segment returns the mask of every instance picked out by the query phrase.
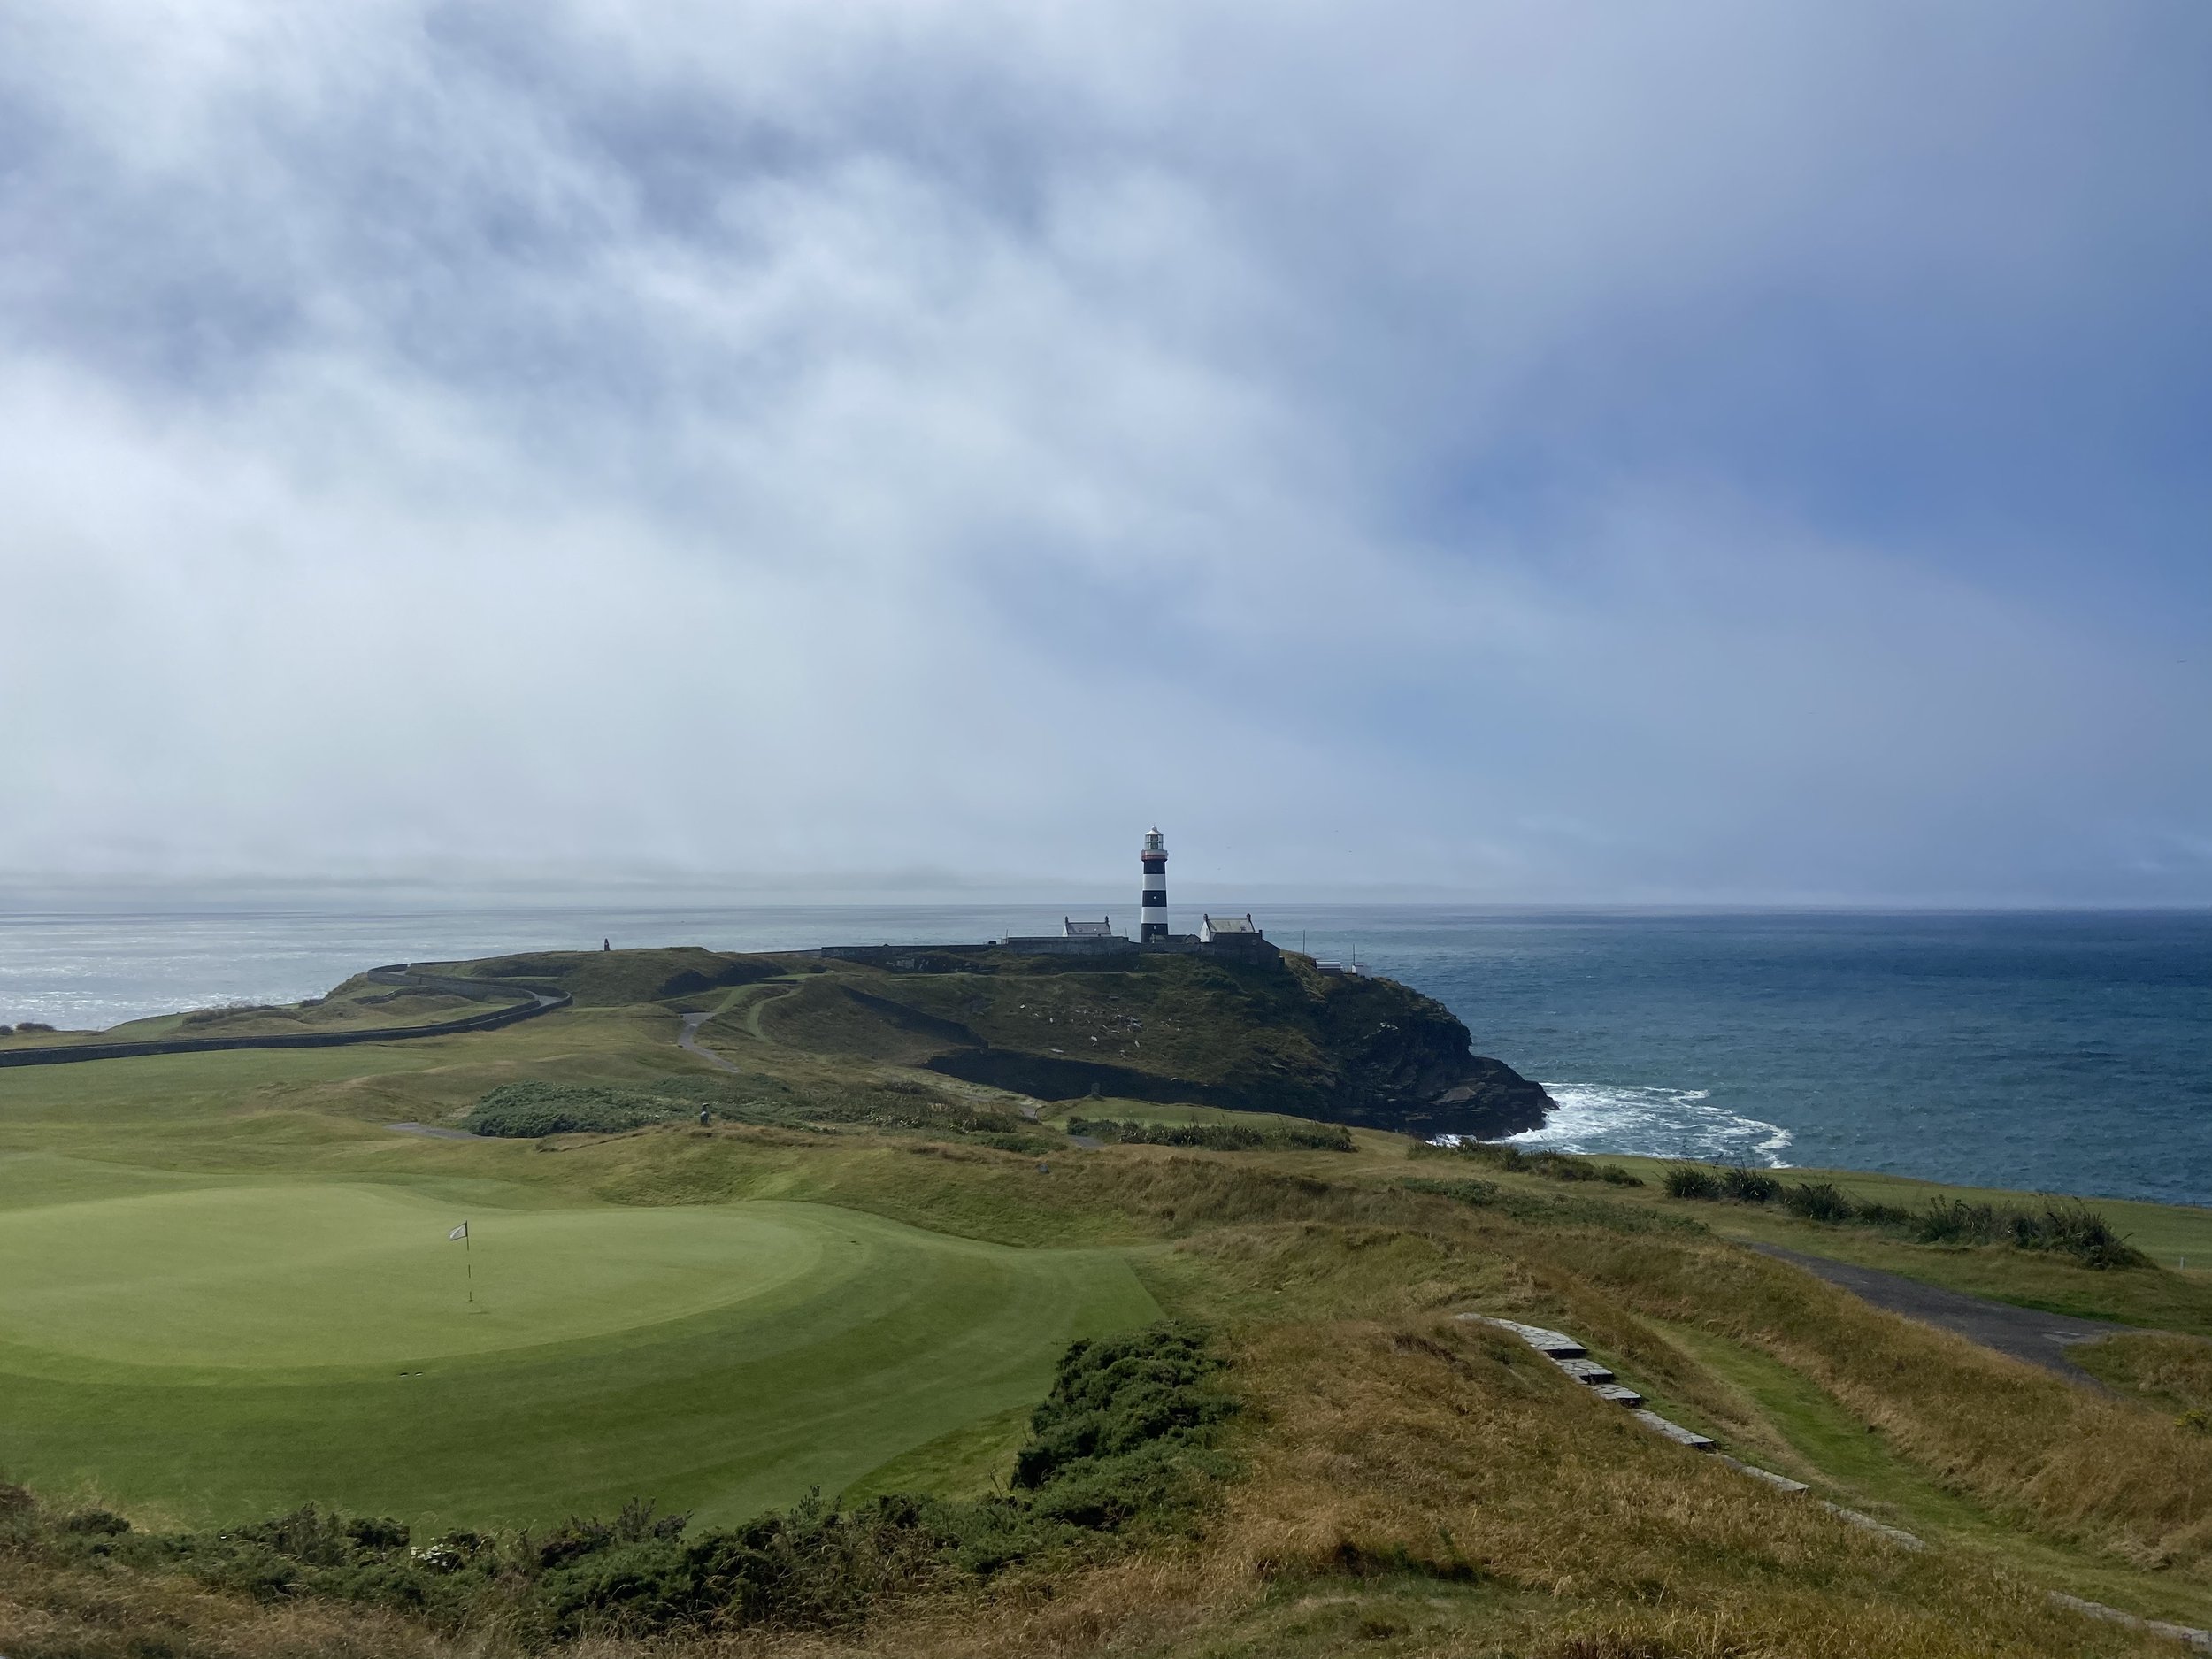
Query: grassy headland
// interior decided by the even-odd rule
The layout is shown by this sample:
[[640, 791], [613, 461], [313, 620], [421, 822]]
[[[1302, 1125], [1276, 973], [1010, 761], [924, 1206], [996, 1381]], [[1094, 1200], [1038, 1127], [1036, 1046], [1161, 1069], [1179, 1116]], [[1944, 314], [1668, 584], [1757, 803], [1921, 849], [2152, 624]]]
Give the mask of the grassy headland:
[[[1406, 1138], [1354, 1125], [1348, 1149], [1294, 1144], [1302, 1118], [1113, 1095], [1040, 1101], [930, 1068], [949, 1023], [1044, 1056], [1133, 1005], [1086, 985], [895, 987], [806, 958], [618, 953], [507, 960], [501, 975], [576, 991], [580, 1006], [502, 1031], [346, 1049], [187, 1055], [0, 1071], [1, 1468], [30, 1492], [1, 1522], [0, 1653], [27, 1655], [495, 1654], [572, 1641], [601, 1656], [646, 1640], [725, 1653], [1578, 1655], [2153, 1654], [2171, 1645], [2055, 1608], [2051, 1589], [2196, 1624], [2212, 1623], [2212, 1438], [2199, 1430], [2212, 1281], [2172, 1258], [2212, 1259], [2212, 1213], [2098, 1204], [2154, 1264], [2108, 1268], [2001, 1244], [1936, 1244], [1759, 1203], [1672, 1196], [1659, 1164], [1591, 1161], [1417, 1157]], [[1738, 1241], [1765, 1240], [2001, 1298], [2164, 1331], [2076, 1352], [2115, 1389], [2103, 1395], [1884, 1312]], [[1656, 1438], [1470, 1310], [1567, 1328], [1668, 1416], [1932, 1545], [1916, 1553]], [[1164, 1314], [1220, 1363], [1204, 1385], [1234, 1409], [1186, 1440], [1179, 1394], [1143, 1393], [1144, 1362], [1063, 1364], [1071, 1340], [1151, 1326]], [[391, 1133], [388, 1123], [461, 1124], [488, 1100], [680, 1103], [618, 1127], [458, 1141]], [[1152, 1029], [1231, 1018], [1151, 984], [1120, 1066]], [[1792, 1172], [1901, 1210], [1957, 1194], [1876, 1176]], [[1202, 1083], [1248, 1088], [1256, 1056], [1294, 1057], [1303, 1028], [1254, 1037]], [[1082, 1149], [1058, 1125], [1086, 1122], [1246, 1130], [1155, 1145], [1141, 1129]], [[710, 1013], [703, 1035], [735, 1076], [676, 1047], [682, 1014]], [[485, 1313], [454, 1305], [465, 1217]], [[751, 1594], [769, 1569], [807, 1594]]]

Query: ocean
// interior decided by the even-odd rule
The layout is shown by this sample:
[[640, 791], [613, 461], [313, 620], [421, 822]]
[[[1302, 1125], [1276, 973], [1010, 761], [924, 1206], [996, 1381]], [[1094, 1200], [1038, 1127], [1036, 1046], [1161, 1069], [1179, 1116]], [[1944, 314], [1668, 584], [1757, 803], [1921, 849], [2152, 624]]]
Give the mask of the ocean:
[[[1336, 906], [1274, 908], [1257, 918], [1278, 942], [1354, 961], [1433, 995], [1468, 1023], [1479, 1048], [1547, 1084], [1560, 1110], [1522, 1143], [1568, 1149], [1878, 1170], [1963, 1183], [2193, 1203], [2212, 1202], [2212, 913], [1967, 914], [1561, 912]], [[1058, 912], [1037, 907], [787, 907], [677, 910], [520, 909], [390, 913], [0, 916], [0, 1019], [93, 1028], [177, 1008], [301, 999], [368, 965], [548, 948], [695, 943], [734, 949], [795, 949], [820, 943], [975, 940], [1057, 928]]]

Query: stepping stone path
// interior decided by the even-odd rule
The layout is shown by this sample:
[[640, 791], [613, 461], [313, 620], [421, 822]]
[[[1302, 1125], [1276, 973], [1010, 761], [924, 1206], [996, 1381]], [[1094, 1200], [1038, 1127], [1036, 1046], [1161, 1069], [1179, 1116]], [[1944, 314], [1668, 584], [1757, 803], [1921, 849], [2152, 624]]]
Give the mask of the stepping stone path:
[[1469, 1314], [1457, 1316], [1463, 1319], [1486, 1324], [1515, 1334], [1568, 1375], [1591, 1388], [1599, 1397], [1627, 1408], [1639, 1421], [1679, 1444], [1701, 1451], [1712, 1451], [1715, 1442], [1645, 1409], [1644, 1396], [1619, 1382], [1609, 1369], [1588, 1357], [1586, 1348], [1562, 1333], [1505, 1319]]
[[[1487, 1325], [1516, 1335], [1569, 1376], [1588, 1386], [1601, 1397], [1624, 1404], [1639, 1422], [1678, 1444], [1700, 1452], [1717, 1453], [1715, 1441], [1643, 1408], [1643, 1397], [1617, 1381], [1611, 1370], [1589, 1357], [1586, 1348], [1569, 1335], [1548, 1328], [1475, 1313], [1462, 1313], [1457, 1319]], [[2212, 1632], [2141, 1617], [2108, 1606], [2054, 1591], [2047, 1594], [2052, 1603], [2088, 1617], [2169, 1638], [2199, 1651], [2212, 1655]], [[1867, 1515], [1824, 1500], [1816, 1500], [1824, 1510], [1850, 1525], [1878, 1533], [1901, 1548], [1922, 1552], [1929, 1546], [1916, 1535]], [[1718, 1460], [1736, 1471], [1793, 1495], [1809, 1492], [1807, 1484], [1720, 1454]]]
[[[1717, 1450], [1714, 1440], [1646, 1409], [1642, 1395], [1618, 1382], [1610, 1370], [1588, 1356], [1586, 1348], [1567, 1334], [1542, 1327], [1479, 1314], [1461, 1314], [1458, 1318], [1486, 1325], [1511, 1333], [1577, 1380], [1590, 1387], [1598, 1396], [1626, 1407], [1639, 1423], [1680, 1446], [1706, 1454]], [[1809, 1491], [1807, 1484], [1724, 1455], [1719, 1460], [1740, 1472], [1791, 1494]], [[1916, 1536], [1858, 1513], [1824, 1504], [1825, 1508], [1849, 1522], [1878, 1532], [1909, 1548], [1926, 1548]]]
[[1809, 1491], [1808, 1484], [1722, 1455], [1718, 1460], [1744, 1474], [1766, 1483], [1783, 1492], [1793, 1494]]

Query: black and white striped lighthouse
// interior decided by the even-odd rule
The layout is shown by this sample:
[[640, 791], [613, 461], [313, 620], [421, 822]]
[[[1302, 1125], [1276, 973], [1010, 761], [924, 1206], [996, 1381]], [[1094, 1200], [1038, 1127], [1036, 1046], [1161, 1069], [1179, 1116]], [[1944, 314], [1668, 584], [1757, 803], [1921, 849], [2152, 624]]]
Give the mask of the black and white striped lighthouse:
[[1169, 931], [1165, 917], [1167, 853], [1161, 831], [1156, 826], [1143, 839], [1141, 857], [1143, 877], [1141, 907], [1140, 943], [1166, 940]]

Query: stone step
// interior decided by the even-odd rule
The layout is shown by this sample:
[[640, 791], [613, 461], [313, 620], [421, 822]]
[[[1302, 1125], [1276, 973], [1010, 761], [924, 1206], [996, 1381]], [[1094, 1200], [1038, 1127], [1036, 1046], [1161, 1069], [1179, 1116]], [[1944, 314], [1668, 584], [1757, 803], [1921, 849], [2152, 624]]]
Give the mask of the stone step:
[[1555, 1358], [1579, 1358], [1586, 1356], [1586, 1349], [1573, 1339], [1561, 1333], [1507, 1319], [1476, 1314], [1463, 1314], [1460, 1318], [1483, 1323], [1510, 1332], [1539, 1352]]
[[1599, 1362], [1586, 1358], [1551, 1356], [1553, 1363], [1576, 1379], [1593, 1386], [1615, 1382], [1615, 1374]]
[[1626, 1386], [1612, 1382], [1592, 1383], [1593, 1391], [1601, 1398], [1631, 1409], [1641, 1408], [1644, 1404], [1644, 1396]]
[[1801, 1494], [1810, 1489], [1807, 1484], [1723, 1455], [1719, 1460], [1740, 1472], [1763, 1481], [1786, 1494]]
[[1676, 1443], [1697, 1451], [1709, 1452], [1715, 1449], [1715, 1442], [1710, 1439], [1663, 1417], [1649, 1409], [1632, 1409], [1632, 1414], [1638, 1421]]
[[2178, 1641], [2200, 1652], [2212, 1653], [2212, 1632], [2142, 1617], [2101, 1604], [2057, 1592], [2051, 1592], [2048, 1598], [2055, 1604], [2096, 1620], [2113, 1623]]
[[1860, 1512], [1824, 1501], [1818, 1501], [1824, 1510], [1849, 1524], [1885, 1536], [1902, 1548], [1916, 1551], [1924, 1551], [1929, 1547], [1916, 1535]]

